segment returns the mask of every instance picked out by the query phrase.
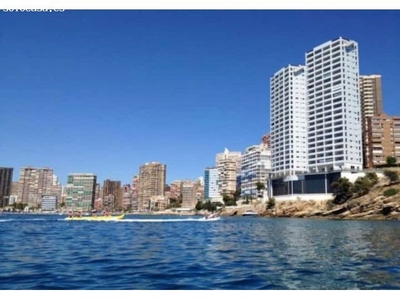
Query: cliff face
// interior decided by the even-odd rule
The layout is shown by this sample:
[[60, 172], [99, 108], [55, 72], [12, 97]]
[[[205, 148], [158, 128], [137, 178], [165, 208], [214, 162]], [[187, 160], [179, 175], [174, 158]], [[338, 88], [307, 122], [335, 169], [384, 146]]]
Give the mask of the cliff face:
[[[258, 212], [261, 216], [274, 217], [316, 218], [343, 219], [362, 219], [389, 220], [391, 219], [400, 220], [400, 183], [390, 185], [386, 180], [382, 180], [366, 195], [349, 199], [346, 203], [339, 205], [332, 204], [332, 201], [287, 201], [277, 202], [273, 208], [267, 209], [266, 204], [257, 204], [242, 206], [225, 208], [223, 215], [235, 215], [240, 216], [246, 210], [252, 209], [254, 211]], [[395, 189], [399, 191], [397, 194], [386, 197], [383, 193], [389, 189]]]

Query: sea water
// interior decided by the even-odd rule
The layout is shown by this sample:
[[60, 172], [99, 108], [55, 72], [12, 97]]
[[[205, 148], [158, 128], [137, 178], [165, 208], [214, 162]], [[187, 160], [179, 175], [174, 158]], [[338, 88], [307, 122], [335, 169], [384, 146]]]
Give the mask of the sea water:
[[196, 217], [130, 215], [119, 221], [66, 221], [64, 216], [54, 215], [2, 214], [0, 218], [0, 290], [30, 289], [45, 290], [53, 289], [84, 290], [164, 290], [168, 289], [187, 290], [285, 290], [400, 289], [400, 221], [341, 221], [302, 219], [280, 219], [256, 217], [222, 217], [218, 220], [209, 221]]

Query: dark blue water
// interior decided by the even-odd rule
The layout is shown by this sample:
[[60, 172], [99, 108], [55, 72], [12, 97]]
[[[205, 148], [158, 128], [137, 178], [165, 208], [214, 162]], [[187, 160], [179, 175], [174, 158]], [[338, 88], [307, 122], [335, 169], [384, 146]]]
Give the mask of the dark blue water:
[[105, 289], [152, 290], [177, 289], [181, 290], [206, 289], [243, 290], [270, 289], [277, 290], [300, 289], [400, 289], [400, 221], [343, 221], [228, 217], [215, 221], [201, 221], [194, 217], [128, 216], [124, 221], [108, 222], [65, 221], [60, 215], [22, 215], [2, 214], [0, 218], [0, 289], [41, 289], [81, 289], [90, 290]]

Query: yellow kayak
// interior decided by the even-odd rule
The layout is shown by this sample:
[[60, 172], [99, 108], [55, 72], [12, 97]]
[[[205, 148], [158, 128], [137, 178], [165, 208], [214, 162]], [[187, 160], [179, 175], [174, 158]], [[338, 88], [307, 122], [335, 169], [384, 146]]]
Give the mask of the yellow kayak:
[[121, 214], [123, 215], [115, 216], [89, 216], [78, 217], [76, 216], [72, 217], [68, 217], [64, 220], [79, 221], [105, 221], [120, 220], [124, 218], [125, 214]]

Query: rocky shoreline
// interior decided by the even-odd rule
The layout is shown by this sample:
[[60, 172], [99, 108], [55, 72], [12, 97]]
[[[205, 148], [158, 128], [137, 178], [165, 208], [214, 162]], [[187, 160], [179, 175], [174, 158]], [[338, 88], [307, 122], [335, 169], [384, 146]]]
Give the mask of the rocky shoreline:
[[394, 195], [386, 197], [383, 193], [389, 189], [395, 189], [400, 191], [400, 183], [390, 184], [387, 182], [382, 182], [375, 187], [366, 195], [349, 199], [346, 203], [339, 205], [335, 205], [332, 200], [318, 201], [307, 201], [301, 200], [276, 202], [272, 208], [267, 208], [267, 203], [257, 203], [245, 205], [241, 205], [236, 207], [225, 207], [221, 215], [230, 216], [241, 216], [247, 210], [252, 210], [256, 212], [261, 216], [265, 217], [280, 218], [305, 218], [359, 220], [400, 220], [400, 192]]

